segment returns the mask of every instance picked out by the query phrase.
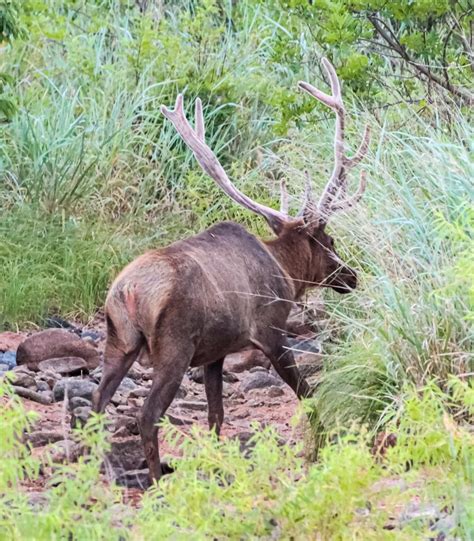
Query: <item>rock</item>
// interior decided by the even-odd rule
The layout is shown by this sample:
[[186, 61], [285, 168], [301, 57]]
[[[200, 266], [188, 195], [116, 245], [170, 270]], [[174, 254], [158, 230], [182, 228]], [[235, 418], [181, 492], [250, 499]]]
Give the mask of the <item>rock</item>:
[[118, 388], [118, 391], [125, 392], [128, 394], [129, 392], [137, 388], [137, 384], [129, 377], [125, 377], [120, 384]]
[[17, 355], [16, 352], [12, 351], [7, 351], [3, 353], [0, 352], [0, 362], [8, 366], [8, 369], [12, 369], [17, 366], [17, 362], [16, 359]]
[[137, 387], [130, 392], [129, 396], [132, 398], [137, 398], [142, 397], [140, 398], [145, 398], [147, 397], [149, 393], [149, 389], [142, 387]]
[[91, 407], [81, 406], [74, 409], [71, 413], [71, 419], [70, 424], [71, 428], [76, 428], [84, 426], [90, 416], [91, 412]]
[[75, 397], [82, 397], [92, 402], [92, 393], [98, 386], [97, 384], [88, 380], [75, 378], [65, 378], [58, 381], [54, 386], [53, 391], [54, 401], [63, 401], [67, 390], [68, 399]]
[[116, 477], [116, 484], [130, 488], [138, 488], [144, 490], [150, 487], [151, 483], [147, 467], [146, 469], [132, 470], [125, 471]]
[[38, 369], [42, 372], [51, 371], [61, 375], [75, 375], [88, 370], [87, 363], [83, 358], [77, 357], [57, 357], [45, 360], [38, 363]]
[[204, 368], [201, 366], [197, 367], [193, 367], [188, 370], [188, 375], [190, 379], [194, 382], [199, 384], [203, 384], [204, 382]]
[[175, 396], [175, 399], [182, 399], [186, 397], [188, 393], [188, 391], [186, 387], [185, 387], [182, 383], [180, 387], [179, 387], [177, 392]]
[[274, 398], [282, 396], [285, 394], [282, 388], [281, 388], [277, 386], [270, 386], [267, 393], [270, 398]]
[[27, 434], [27, 439], [33, 448], [42, 447], [48, 444], [57, 442], [64, 439], [64, 434], [60, 432], [56, 431], [47, 431], [39, 430]]
[[42, 380], [36, 380], [36, 390], [39, 392], [50, 391], [51, 389], [48, 383]]
[[49, 503], [49, 499], [47, 495], [43, 492], [28, 492], [27, 494], [28, 504], [32, 509], [36, 511], [40, 511], [44, 508], [46, 508]]
[[258, 371], [260, 372], [249, 373], [241, 383], [241, 387], [244, 392], [247, 392], [253, 389], [260, 389], [275, 386], [279, 387], [283, 385], [283, 381], [273, 376], [268, 373]]
[[83, 340], [87, 340], [96, 343], [104, 339], [104, 334], [100, 332], [92, 330], [83, 329], [81, 332], [81, 337]]
[[26, 365], [31, 369], [36, 371], [40, 362], [48, 359], [62, 357], [79, 357], [85, 360], [89, 369], [92, 369], [98, 366], [100, 361], [100, 353], [92, 346], [83, 341], [76, 335], [63, 329], [49, 329], [29, 336], [18, 348], [17, 355], [17, 365]]
[[106, 455], [106, 459], [109, 464], [117, 475], [121, 475], [125, 471], [138, 469], [142, 469], [146, 467], [146, 462], [143, 445], [141, 439], [142, 438], [128, 438], [130, 439], [119, 441], [112, 441], [110, 450]]
[[10, 370], [10, 366], [6, 364], [0, 363], [0, 373], [2, 373]]
[[186, 400], [181, 400], [175, 403], [175, 407], [178, 408], [186, 409], [194, 411], [207, 411], [207, 404], [205, 401], [201, 401], [195, 400], [196, 401]]
[[126, 405], [127, 403], [127, 396], [119, 392], [115, 392], [111, 399], [111, 403], [115, 405], [115, 406], [122, 405]]
[[413, 520], [417, 520], [430, 521], [438, 519], [440, 515], [438, 508], [432, 504], [425, 504], [418, 502], [413, 502], [406, 506], [401, 515], [400, 519], [401, 523], [405, 523], [410, 522]]
[[35, 380], [33, 376], [25, 372], [21, 371], [14, 370], [14, 376], [12, 380], [13, 385], [30, 389], [36, 389], [36, 384]]
[[320, 354], [322, 352], [321, 343], [314, 339], [314, 335], [309, 338], [300, 337], [296, 338], [287, 338], [287, 343], [289, 347], [292, 351], [295, 357], [301, 354], [306, 353]]
[[93, 403], [89, 400], [83, 397], [79, 396], [75, 396], [71, 398], [70, 397], [68, 407], [69, 405], [69, 410], [72, 411], [77, 408], [82, 407], [87, 407], [91, 408]]
[[17, 387], [13, 385], [12, 387], [14, 391], [17, 395], [21, 397], [45, 405], [50, 405], [53, 401], [52, 392], [37, 392], [30, 389], [25, 388], [21, 387]]
[[257, 366], [255, 367], [250, 368], [249, 372], [251, 373], [262, 372], [267, 374], [269, 371], [268, 369], [264, 367]]
[[180, 416], [177, 416], [169, 412], [165, 414], [165, 415], [173, 425], [180, 426], [190, 425], [193, 424], [193, 420], [188, 418], [184, 418]]
[[261, 351], [254, 349], [250, 350], [247, 350], [229, 355], [225, 359], [225, 367], [228, 372], [239, 373], [249, 370], [254, 367], [259, 366], [269, 369], [271, 365], [269, 360]]
[[53, 463], [64, 463], [75, 462], [80, 457], [82, 453], [82, 449], [81, 445], [76, 442], [72, 440], [62, 440], [49, 445], [45, 449], [49, 454]]
[[134, 435], [139, 435], [139, 427], [137, 418], [132, 416], [122, 415], [118, 415], [113, 419], [113, 423], [111, 427], [114, 434], [114, 436], [118, 436], [119, 430], [122, 438], [124, 434], [127, 436]]
[[47, 328], [70, 329], [74, 332], [79, 334], [80, 330], [72, 324], [59, 316], [51, 316], [46, 319], [45, 324]]
[[12, 354], [17, 350], [20, 344], [25, 340], [26, 336], [22, 334], [7, 331], [0, 333], [0, 352], [6, 352], [10, 350]]
[[231, 373], [226, 370], [224, 370], [223, 373], [223, 381], [229, 383], [235, 383], [239, 381], [239, 379], [235, 374]]

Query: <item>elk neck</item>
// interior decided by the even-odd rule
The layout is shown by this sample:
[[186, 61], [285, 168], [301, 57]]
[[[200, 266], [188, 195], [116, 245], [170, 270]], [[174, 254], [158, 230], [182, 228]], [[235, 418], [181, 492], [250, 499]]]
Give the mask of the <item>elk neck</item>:
[[295, 227], [285, 231], [275, 239], [264, 242], [267, 248], [290, 278], [292, 282], [292, 287], [295, 292], [295, 300], [299, 298], [307, 288], [311, 286], [312, 276], [310, 272], [312, 260], [312, 254], [307, 236]]

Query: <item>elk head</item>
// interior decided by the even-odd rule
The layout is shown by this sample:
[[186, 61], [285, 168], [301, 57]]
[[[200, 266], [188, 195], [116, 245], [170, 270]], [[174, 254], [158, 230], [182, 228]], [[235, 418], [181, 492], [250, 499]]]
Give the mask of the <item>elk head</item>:
[[162, 105], [161, 110], [165, 117], [171, 121], [185, 143], [193, 152], [202, 169], [238, 204], [264, 217], [278, 238], [266, 244], [296, 284], [296, 298], [309, 286], [329, 287], [340, 293], [348, 293], [357, 286], [357, 273], [342, 261], [336, 252], [333, 239], [326, 231], [326, 226], [329, 219], [335, 212], [354, 206], [360, 199], [366, 187], [366, 176], [364, 171], [361, 173], [359, 187], [352, 196], [347, 196], [348, 180], [348, 172], [360, 162], [367, 152], [370, 138], [370, 129], [366, 126], [362, 141], [356, 153], [351, 157], [346, 156], [344, 139], [345, 117], [345, 110], [341, 95], [340, 83], [334, 68], [325, 57], [321, 62], [329, 78], [331, 87], [331, 95], [326, 94], [306, 82], [299, 82], [297, 86], [336, 112], [336, 121], [334, 145], [334, 165], [331, 176], [324, 189], [317, 204], [312, 197], [311, 180], [308, 174], [303, 206], [296, 217], [290, 217], [288, 213], [288, 197], [284, 181], [281, 185], [281, 203], [279, 211], [258, 203], [247, 196], [234, 186], [213, 152], [205, 142], [205, 132], [201, 100], [197, 99], [195, 105], [195, 129], [191, 126], [185, 115], [183, 107], [183, 96], [179, 93], [173, 112]]

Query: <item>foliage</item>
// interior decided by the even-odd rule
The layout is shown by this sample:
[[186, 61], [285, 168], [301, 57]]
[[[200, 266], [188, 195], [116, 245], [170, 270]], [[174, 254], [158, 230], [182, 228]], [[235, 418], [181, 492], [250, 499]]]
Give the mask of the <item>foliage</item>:
[[[29, 503], [24, 481], [31, 483], [38, 479], [39, 459], [31, 457], [29, 450], [17, 435], [30, 426], [22, 403], [13, 396], [8, 384], [1, 385], [2, 413], [0, 420], [3, 453], [0, 506], [0, 539], [157, 539], [208, 539], [212, 536], [221, 539], [251, 538], [344, 539], [424, 539], [430, 525], [432, 535], [439, 533], [454, 535], [469, 532], [469, 484], [472, 480], [472, 435], [449, 414], [444, 405], [450, 400], [433, 384], [418, 392], [406, 387], [406, 402], [400, 411], [394, 411], [392, 429], [396, 430], [398, 441], [381, 464], [370, 453], [368, 432], [354, 429], [343, 435], [334, 434], [331, 444], [324, 449], [317, 464], [306, 464], [296, 448], [280, 445], [276, 434], [270, 427], [263, 430], [256, 426], [246, 454], [241, 453], [238, 440], [216, 440], [214, 435], [195, 427], [189, 436], [167, 423], [164, 427], [169, 444], [180, 445], [182, 457], [171, 461], [176, 470], [144, 495], [141, 509], [133, 510], [126, 503], [121, 490], [107, 483], [99, 471], [103, 454], [108, 448], [100, 417], [94, 417], [83, 429], [75, 431], [75, 439], [90, 450], [75, 463], [56, 465], [41, 503], [41, 511]], [[393, 531], [383, 528], [389, 519], [387, 508], [410, 506], [414, 497], [448, 511], [457, 518], [448, 533], [424, 521], [403, 523]], [[466, 397], [468, 392], [463, 383], [453, 379], [453, 384], [461, 386]], [[400, 483], [407, 488], [400, 492]]]
[[419, 86], [412, 79], [417, 78], [425, 84], [428, 95], [434, 90], [441, 88], [449, 92], [453, 98], [467, 104], [473, 102], [472, 83], [474, 70], [472, 40], [474, 12], [470, 1], [450, 2], [446, 0], [400, 0], [387, 2], [378, 0], [339, 0], [335, 1], [319, 0], [312, 2], [305, 0], [276, 0], [278, 8], [295, 17], [293, 37], [288, 34], [282, 39], [291, 42], [302, 37], [295, 31], [303, 25], [305, 35], [315, 40], [338, 67], [341, 75], [353, 87], [371, 97], [381, 97], [389, 84], [389, 92], [398, 95], [402, 101], [414, 100], [421, 101]]

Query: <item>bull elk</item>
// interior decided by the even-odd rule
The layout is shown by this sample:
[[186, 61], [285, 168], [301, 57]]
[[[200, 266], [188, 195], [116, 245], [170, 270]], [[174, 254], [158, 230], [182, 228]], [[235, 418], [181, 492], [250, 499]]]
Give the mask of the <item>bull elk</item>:
[[351, 197], [347, 196], [348, 171], [361, 161], [368, 149], [370, 133], [367, 126], [359, 148], [352, 157], [346, 157], [344, 141], [345, 112], [338, 78], [332, 65], [324, 58], [323, 63], [333, 92], [329, 96], [304, 81], [297, 86], [336, 112], [334, 151], [335, 161], [331, 176], [317, 204], [313, 202], [308, 182], [304, 204], [297, 217], [289, 217], [286, 191], [283, 185], [280, 212], [251, 199], [235, 187], [206, 141], [201, 101], [197, 99], [195, 105], [195, 124], [194, 129], [185, 116], [182, 94], [178, 95], [174, 110], [161, 106], [161, 112], [171, 122], [202, 168], [235, 202], [266, 219], [275, 236], [272, 240], [262, 241], [236, 222], [219, 223], [197, 235], [139, 256], [122, 271], [111, 286], [106, 302], [107, 337], [102, 380], [94, 396], [94, 411], [102, 412], [142, 349], [146, 349], [154, 370], [153, 381], [140, 418], [141, 435], [151, 479], [159, 479], [162, 474], [159, 456], [157, 424], [169, 407], [188, 367], [203, 366], [209, 425], [219, 434], [224, 414], [222, 396], [222, 370], [225, 356], [248, 347], [258, 348], [269, 358], [276, 371], [301, 399], [311, 394], [308, 383], [301, 377], [290, 349], [286, 347], [285, 325], [293, 302], [301, 297], [306, 289], [314, 286], [329, 287], [341, 294], [356, 289], [357, 273], [338, 257], [331, 236], [324, 230], [331, 213], [356, 204], [366, 188], [365, 173], [361, 174], [358, 190]]

